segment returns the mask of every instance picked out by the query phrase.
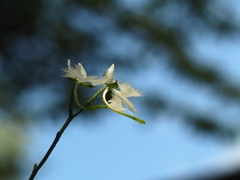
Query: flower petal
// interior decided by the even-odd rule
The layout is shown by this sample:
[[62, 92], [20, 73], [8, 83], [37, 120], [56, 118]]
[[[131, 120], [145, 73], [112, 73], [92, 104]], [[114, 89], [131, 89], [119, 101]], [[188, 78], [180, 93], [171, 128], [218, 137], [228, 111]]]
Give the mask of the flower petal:
[[130, 110], [135, 113], [136, 113], [136, 110], [130, 100], [127, 99], [125, 95], [124, 97], [124, 93], [123, 95], [122, 92], [114, 89], [112, 91], [115, 96], [119, 97], [122, 101], [128, 108]]
[[97, 85], [108, 83], [111, 83], [113, 81], [114, 71], [114, 64], [112, 64], [106, 72], [105, 72], [103, 77], [92, 81], [92, 83], [91, 81], [92, 85], [96, 86]]
[[117, 96], [113, 96], [111, 100], [108, 101], [112, 107], [122, 112], [125, 112], [125, 110], [122, 105], [122, 100]]
[[113, 80], [114, 73], [115, 67], [114, 69], [114, 64], [112, 64], [109, 69], [105, 72], [104, 76], [107, 77], [107, 82], [105, 83], [111, 83]]
[[130, 85], [126, 83], [120, 84], [119, 82], [118, 86], [119, 84], [119, 88], [123, 96], [124, 95], [126, 97], [138, 97], [143, 95], [139, 90], [135, 90], [134, 87], [133, 87]]
[[67, 62], [68, 67], [67, 69], [63, 69], [63, 70], [65, 73], [64, 77], [71, 78], [77, 80], [79, 82], [90, 82], [96, 79], [98, 77], [96, 76], [87, 76], [87, 74], [84, 68], [81, 63], [78, 63], [77, 67], [75, 64], [75, 67], [71, 67], [70, 60], [68, 60], [68, 64]]
[[77, 71], [83, 76], [81, 77], [86, 77], [87, 75], [87, 74], [84, 68], [81, 63], [77, 63], [79, 64], [76, 66]]

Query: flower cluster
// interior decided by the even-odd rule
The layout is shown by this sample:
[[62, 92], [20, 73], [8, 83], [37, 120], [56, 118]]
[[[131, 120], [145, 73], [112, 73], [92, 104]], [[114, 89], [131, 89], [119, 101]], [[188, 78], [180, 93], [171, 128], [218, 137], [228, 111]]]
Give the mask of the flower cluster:
[[103, 77], [99, 78], [96, 76], [87, 76], [87, 74], [84, 68], [81, 63], [79, 63], [73, 67], [71, 66], [70, 61], [69, 59], [67, 62], [68, 68], [62, 70], [65, 72], [64, 77], [68, 78], [73, 81], [74, 81], [76, 85], [80, 84], [81, 85], [85, 87], [93, 87], [101, 85], [105, 86], [93, 96], [99, 95], [103, 90], [103, 94], [102, 96], [105, 106], [100, 105], [88, 108], [83, 106], [78, 102], [77, 93], [77, 86], [74, 86], [76, 87], [74, 91], [75, 97], [75, 101], [78, 106], [85, 109], [91, 109], [108, 108], [120, 114], [130, 118], [137, 121], [142, 124], [146, 124], [144, 123], [146, 122], [141, 119], [126, 113], [125, 112], [125, 108], [123, 108], [123, 104], [131, 111], [136, 114], [136, 109], [128, 98], [131, 97], [138, 97], [143, 95], [140, 91], [135, 89], [130, 85], [126, 83], [122, 83], [122, 84], [117, 81], [113, 79], [115, 69], [114, 68], [114, 64], [112, 64], [104, 74]]

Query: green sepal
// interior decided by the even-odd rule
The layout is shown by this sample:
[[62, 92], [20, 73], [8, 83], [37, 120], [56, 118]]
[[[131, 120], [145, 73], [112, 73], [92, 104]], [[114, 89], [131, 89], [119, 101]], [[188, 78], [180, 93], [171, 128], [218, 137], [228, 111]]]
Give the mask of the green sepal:
[[91, 88], [96, 87], [90, 84], [85, 82], [82, 82], [80, 83], [79, 84], [84, 87]]
[[77, 83], [84, 87], [90, 88], [94, 88], [95, 86], [89, 83], [85, 82], [78, 82], [78, 79], [76, 78], [70, 78], [68, 77], [66, 78], [73, 82]]
[[114, 89], [118, 88], [118, 82], [116, 80], [114, 83], [108, 84], [106, 85], [110, 88], [108, 89]]
[[74, 78], [68, 77], [66, 78], [73, 82], [78, 82], [77, 78]]

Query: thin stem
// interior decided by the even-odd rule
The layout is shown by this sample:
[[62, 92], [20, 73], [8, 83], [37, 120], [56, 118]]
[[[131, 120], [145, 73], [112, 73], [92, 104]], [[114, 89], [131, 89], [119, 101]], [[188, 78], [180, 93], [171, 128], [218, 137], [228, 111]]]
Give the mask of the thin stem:
[[[78, 107], [82, 109], [89, 110], [94, 110], [98, 109], [107, 108], [107, 106], [105, 105], [95, 105], [90, 107], [86, 107], [86, 106], [80, 104], [78, 100], [78, 95], [77, 91], [78, 83], [75, 83], [74, 88], [74, 92], [73, 94], [75, 102]], [[93, 101], [103, 90], [107, 88], [107, 86], [103, 86], [105, 87], [100, 88], [93, 96], [89, 101]]]
[[[58, 131], [54, 140], [43, 158], [40, 162], [39, 164], [34, 164], [34, 167], [31, 174], [29, 178], [29, 180], [33, 180], [36, 175], [41, 167], [42, 167], [52, 152], [62, 135], [65, 130], [74, 118], [75, 117], [83, 111], [85, 109], [80, 109], [79, 111], [74, 114], [73, 113], [74, 94], [74, 89], [73, 87], [70, 99], [69, 108], [69, 116], [65, 123], [63, 124], [62, 128]], [[106, 87], [100, 89], [89, 99], [85, 105], [85, 107], [90, 105], [93, 101]]]
[[29, 180], [33, 180], [36, 175], [38, 171], [44, 164], [48, 158], [55, 147], [64, 131], [69, 124], [72, 120], [75, 117], [73, 116], [72, 116], [68, 118], [64, 124], [60, 131], [58, 131], [54, 140], [50, 147], [41, 161], [38, 165], [36, 164], [35, 164], [31, 175], [29, 179]]

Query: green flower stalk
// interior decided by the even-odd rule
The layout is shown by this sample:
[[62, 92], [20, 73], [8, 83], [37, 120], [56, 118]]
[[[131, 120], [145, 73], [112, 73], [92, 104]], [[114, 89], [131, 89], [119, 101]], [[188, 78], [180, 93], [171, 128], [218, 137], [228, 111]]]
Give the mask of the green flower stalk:
[[[104, 108], [108, 108], [107, 106], [103, 105], [96, 105], [89, 107], [84, 106], [79, 103], [78, 99], [78, 95], [77, 91], [78, 83], [75, 83], [74, 87], [74, 91], [73, 93], [75, 102], [78, 107], [82, 109], [88, 110], [92, 110]], [[96, 92], [90, 99], [91, 100], [88, 100], [92, 102], [101, 92], [107, 88], [107, 86], [104, 86]]]

